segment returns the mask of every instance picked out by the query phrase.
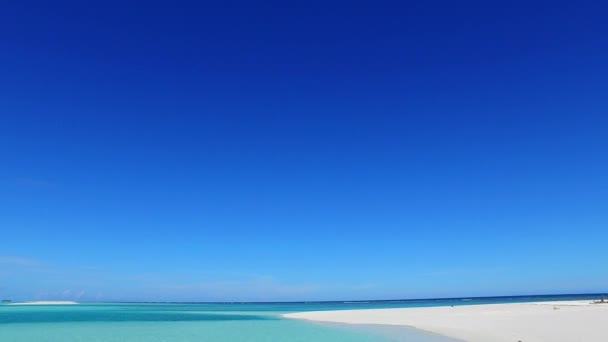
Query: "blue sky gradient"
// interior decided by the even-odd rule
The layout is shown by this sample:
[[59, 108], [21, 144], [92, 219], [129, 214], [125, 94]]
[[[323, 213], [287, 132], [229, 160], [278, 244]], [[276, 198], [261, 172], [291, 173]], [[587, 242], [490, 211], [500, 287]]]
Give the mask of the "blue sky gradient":
[[605, 7], [597, 2], [364, 2], [288, 4], [284, 2], [163, 3], [122, 1], [1, 4], [0, 9], [0, 195], [0, 296], [21, 299], [133, 300], [336, 300], [590, 292], [608, 292], [606, 241], [608, 236], [608, 30]]

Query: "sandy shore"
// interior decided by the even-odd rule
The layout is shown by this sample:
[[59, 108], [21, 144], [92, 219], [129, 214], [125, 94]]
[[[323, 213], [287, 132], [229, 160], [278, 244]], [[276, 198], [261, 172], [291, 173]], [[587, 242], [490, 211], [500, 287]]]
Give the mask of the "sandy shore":
[[308, 312], [287, 314], [283, 317], [324, 322], [355, 324], [375, 324], [408, 326], [454, 338], [472, 342], [604, 342], [608, 341], [608, 304], [592, 304], [588, 301], [564, 301], [562, 302], [549, 302], [477, 305], [446, 307], [355, 310]]
[[34, 301], [30, 302], [20, 302], [7, 304], [10, 305], [73, 305], [78, 304], [77, 302], [69, 301]]

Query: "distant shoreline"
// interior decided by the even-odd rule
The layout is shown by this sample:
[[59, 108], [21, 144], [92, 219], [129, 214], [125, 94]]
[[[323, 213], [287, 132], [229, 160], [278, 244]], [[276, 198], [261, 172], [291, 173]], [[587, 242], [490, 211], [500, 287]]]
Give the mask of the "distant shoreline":
[[592, 300], [604, 297], [608, 298], [608, 293], [580, 293], [558, 294], [505, 295], [460, 297], [412, 298], [374, 299], [323, 300], [278, 301], [90, 301], [79, 302], [71, 301], [40, 301], [8, 302], [2, 304], [9, 305], [62, 305], [85, 304], [245, 304], [251, 304], [255, 305], [262, 304], [358, 304], [408, 304], [429, 303], [438, 302], [440, 306], [448, 305], [466, 305], [512, 303], [523, 303], [553, 301], [559, 301]]
[[29, 302], [21, 302], [9, 303], [6, 305], [19, 305], [17, 306], [24, 305], [74, 305], [79, 304], [79, 303], [72, 301], [31, 301]]

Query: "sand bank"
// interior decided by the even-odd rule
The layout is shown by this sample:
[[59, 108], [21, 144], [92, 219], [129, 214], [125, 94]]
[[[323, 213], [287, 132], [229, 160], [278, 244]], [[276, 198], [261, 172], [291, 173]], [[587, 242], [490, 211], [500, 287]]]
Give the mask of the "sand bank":
[[77, 302], [69, 301], [34, 301], [30, 302], [24, 302], [10, 303], [7, 305], [73, 305], [78, 304]]
[[597, 342], [608, 342], [608, 304], [593, 304], [588, 301], [563, 301], [556, 302], [521, 303], [420, 308], [378, 309], [309, 312], [287, 314], [283, 317], [324, 322], [355, 324], [376, 324], [408, 326], [454, 338], [472, 342]]

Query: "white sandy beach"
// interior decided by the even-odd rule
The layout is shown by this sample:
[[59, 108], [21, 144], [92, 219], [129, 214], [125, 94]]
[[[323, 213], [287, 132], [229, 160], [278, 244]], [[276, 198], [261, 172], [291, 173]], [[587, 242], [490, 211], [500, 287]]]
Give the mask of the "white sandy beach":
[[315, 321], [352, 324], [375, 324], [408, 326], [454, 338], [473, 342], [608, 342], [608, 304], [593, 304], [589, 301], [563, 301], [556, 302], [521, 303], [418, 308], [376, 309], [309, 312], [286, 314], [286, 318], [302, 319]]
[[77, 302], [69, 301], [33, 301], [29, 302], [22, 302], [10, 303], [7, 305], [74, 305], [78, 304]]

